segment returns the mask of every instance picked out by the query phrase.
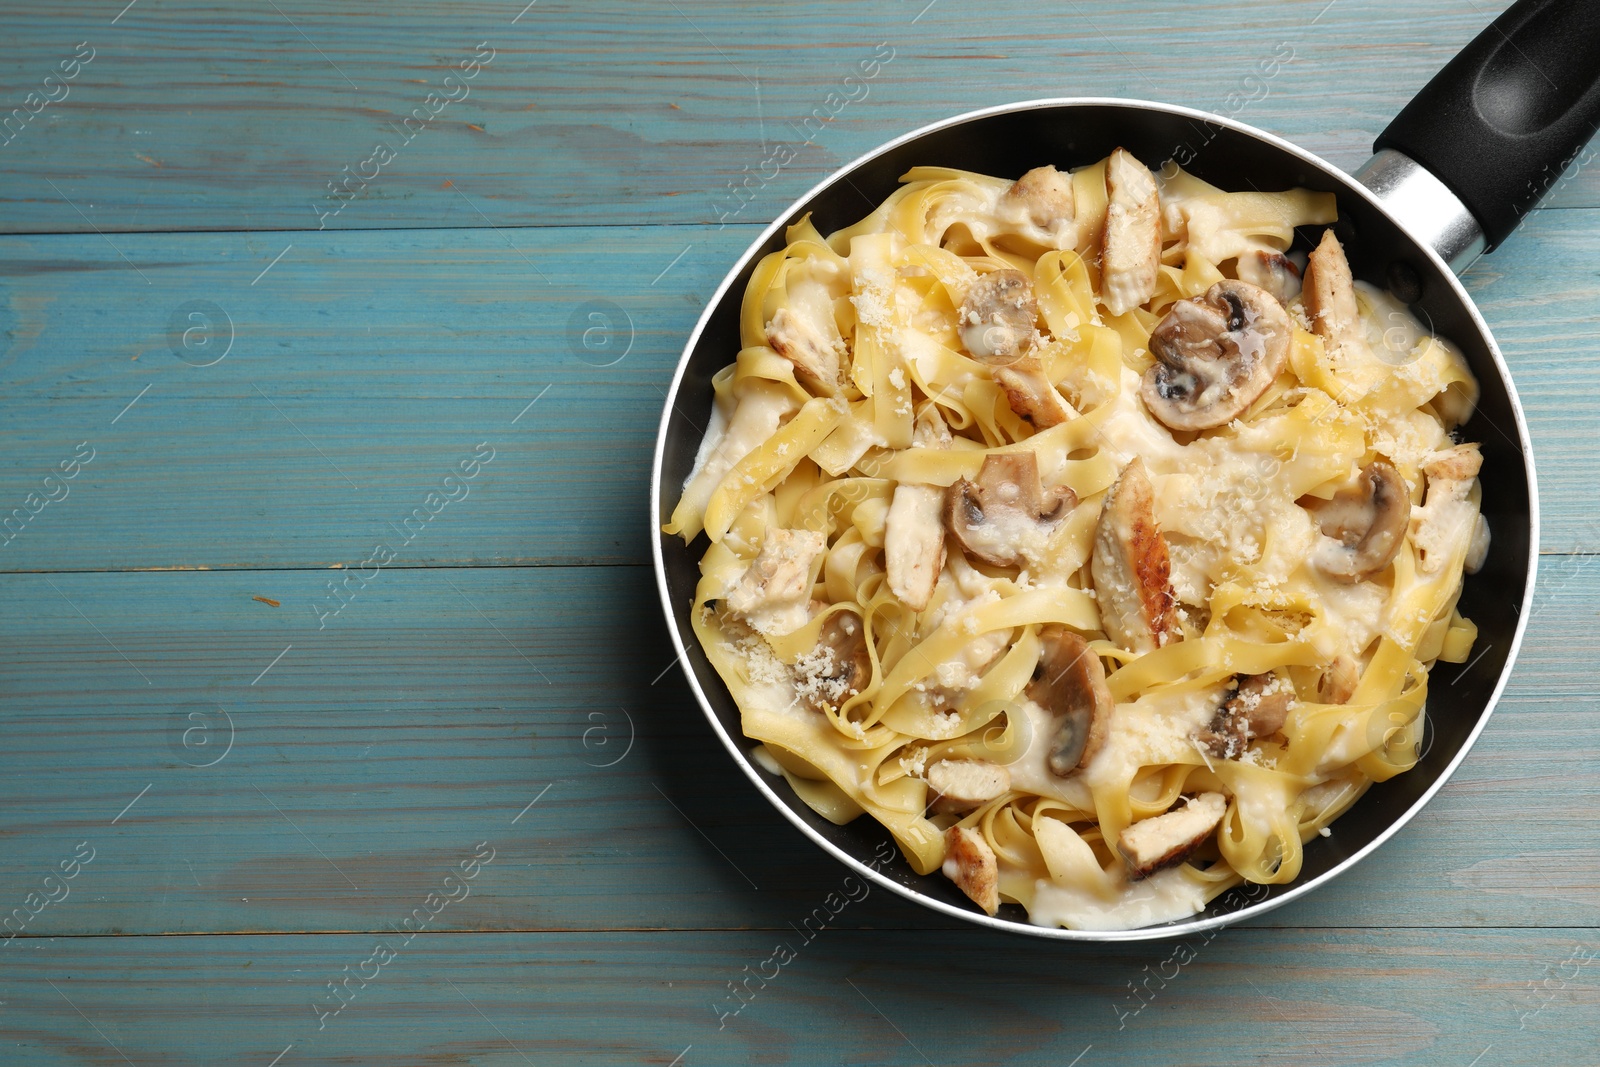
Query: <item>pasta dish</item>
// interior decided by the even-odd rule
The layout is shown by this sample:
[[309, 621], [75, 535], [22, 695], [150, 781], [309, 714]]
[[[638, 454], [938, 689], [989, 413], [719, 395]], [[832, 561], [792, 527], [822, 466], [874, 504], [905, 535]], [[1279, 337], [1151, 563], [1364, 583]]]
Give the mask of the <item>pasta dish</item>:
[[1456, 348], [1426, 333], [1398, 300], [1352, 278], [1329, 192], [1223, 192], [1169, 163], [1156, 173], [1123, 149], [1071, 172], [1041, 166], [1014, 181], [944, 168], [914, 167], [890, 198], [853, 226], [823, 236], [806, 217], [756, 266], [742, 300], [740, 351], [715, 377], [712, 421], [665, 533], [706, 544], [691, 615], [696, 638], [735, 698], [756, 759], [823, 816], [841, 825], [866, 813], [887, 829], [918, 874], [944, 873], [986, 914], [1014, 903], [1037, 925], [1125, 929], [1187, 917], [1238, 883], [1285, 884], [1298, 877], [1305, 846], [1375, 783], [1410, 769], [1418, 758], [1431, 667], [1468, 659], [1477, 629], [1455, 610], [1464, 576], [1483, 564], [1489, 531], [1479, 512], [1479, 446], [1452, 437], [1474, 408], [1478, 387]]

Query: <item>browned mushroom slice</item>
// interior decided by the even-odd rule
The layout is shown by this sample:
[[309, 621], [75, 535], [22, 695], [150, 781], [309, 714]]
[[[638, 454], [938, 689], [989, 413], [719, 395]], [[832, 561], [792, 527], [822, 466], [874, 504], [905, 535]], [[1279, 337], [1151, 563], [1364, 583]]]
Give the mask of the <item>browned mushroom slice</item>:
[[794, 670], [796, 691], [815, 710], [836, 710], [868, 685], [871, 675], [871, 663], [862, 622], [856, 614], [845, 611], [831, 616], [822, 627], [817, 646], [797, 661]]
[[1320, 702], [1327, 704], [1345, 704], [1351, 699], [1359, 683], [1360, 672], [1356, 662], [1349, 656], [1342, 655], [1337, 657], [1324, 671], [1317, 684], [1317, 694]]
[[1133, 824], [1124, 829], [1118, 838], [1117, 847], [1134, 880], [1146, 878], [1160, 869], [1181, 863], [1214, 833], [1226, 812], [1227, 802], [1221, 793], [1207, 792], [1189, 798], [1185, 806]]
[[1251, 732], [1256, 737], [1267, 737], [1281, 730], [1295, 702], [1293, 686], [1286, 677], [1274, 671], [1265, 674], [1240, 676], [1238, 688], [1228, 703], [1244, 713], [1247, 718]]
[[936, 813], [964, 814], [1009, 792], [1011, 782], [1009, 770], [1005, 766], [982, 760], [962, 759], [945, 759], [928, 765], [926, 781], [932, 795], [932, 808]]
[[1150, 336], [1150, 351], [1157, 359], [1144, 376], [1140, 395], [1153, 416], [1173, 430], [1196, 431], [1224, 425], [1245, 412], [1271, 384], [1286, 363], [1293, 325], [1282, 305], [1267, 291], [1243, 281], [1228, 280], [1214, 284], [1202, 297], [1175, 303]]
[[884, 552], [888, 586], [893, 594], [914, 611], [922, 611], [928, 606], [946, 556], [943, 516], [945, 490], [937, 486], [902, 484], [896, 487], [886, 519]]
[[1381, 460], [1372, 462], [1362, 469], [1354, 486], [1342, 490], [1326, 501], [1312, 501], [1310, 508], [1326, 540], [1320, 543], [1314, 554], [1315, 563], [1324, 574], [1343, 582], [1357, 582], [1376, 574], [1391, 562], [1403, 542], [1411, 516], [1409, 492], [1402, 476], [1389, 464]]
[[766, 335], [769, 346], [793, 365], [796, 379], [804, 387], [815, 395], [831, 397], [839, 393], [843, 383], [844, 342], [827, 338], [812, 321], [781, 306], [766, 326]]
[[1103, 629], [1122, 648], [1136, 652], [1151, 652], [1179, 634], [1173, 611], [1175, 600], [1170, 581], [1170, 558], [1154, 514], [1153, 491], [1141, 458], [1135, 458], [1123, 471], [1107, 495], [1096, 530], [1091, 568]]
[[1054, 231], [1062, 222], [1072, 222], [1076, 204], [1070, 179], [1050, 164], [1027, 171], [1001, 196], [997, 212], [1004, 217], [1024, 219], [1042, 231]]
[[1259, 675], [1236, 675], [1236, 688], [1231, 691], [1209, 724], [1196, 738], [1211, 755], [1224, 759], [1235, 759], [1243, 754], [1250, 740], [1260, 737], [1268, 737], [1280, 731], [1294, 702], [1293, 688], [1286, 679], [1275, 672]]
[[1317, 247], [1309, 254], [1302, 292], [1303, 306], [1314, 332], [1324, 340], [1326, 346], [1333, 351], [1360, 354], [1366, 351], [1365, 331], [1359, 313], [1351, 271], [1343, 247], [1330, 229], [1325, 231]]
[[1040, 554], [1057, 527], [1076, 504], [1076, 496], [1069, 487], [1057, 486], [1043, 491], [1038, 473], [1036, 453], [1029, 451], [997, 453], [986, 456], [976, 482], [962, 478], [948, 488], [945, 498], [945, 523], [957, 542], [972, 556], [998, 566], [1009, 566]]
[[1121, 147], [1112, 152], [1107, 162], [1106, 181], [1108, 204], [1102, 242], [1102, 298], [1111, 315], [1120, 315], [1148, 301], [1155, 291], [1160, 263], [1161, 231], [1159, 190], [1152, 174], [1138, 159]]
[[1036, 336], [1037, 302], [1027, 277], [1015, 269], [1001, 269], [981, 276], [969, 286], [958, 312], [960, 338], [970, 354], [980, 362], [992, 365], [1012, 362], [1033, 346]]
[[1003, 389], [1008, 404], [1017, 415], [1037, 430], [1043, 430], [1070, 420], [1074, 416], [1060, 394], [1048, 379], [1038, 358], [1030, 355], [1021, 358], [1010, 366], [996, 367], [993, 372], [995, 381]]
[[1057, 720], [1045, 759], [1050, 772], [1065, 778], [1087, 766], [1103, 743], [1114, 708], [1101, 663], [1081, 636], [1059, 625], [1048, 625], [1040, 631], [1041, 654], [1025, 694]]
[[997, 859], [993, 850], [980, 832], [972, 828], [953, 826], [946, 831], [947, 852], [942, 870], [958, 887], [984, 911], [991, 916], [997, 913], [999, 907]]
[[1256, 286], [1266, 291], [1282, 304], [1286, 304], [1301, 292], [1301, 272], [1294, 262], [1281, 252], [1257, 249], [1238, 256], [1236, 263], [1236, 274], [1240, 280]]

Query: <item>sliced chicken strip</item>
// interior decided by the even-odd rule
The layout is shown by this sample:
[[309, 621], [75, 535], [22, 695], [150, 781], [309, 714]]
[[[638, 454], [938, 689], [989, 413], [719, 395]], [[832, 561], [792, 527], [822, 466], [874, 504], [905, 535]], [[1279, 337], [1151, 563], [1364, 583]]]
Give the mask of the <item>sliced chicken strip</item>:
[[1161, 218], [1159, 192], [1153, 175], [1138, 159], [1123, 149], [1117, 148], [1107, 161], [1106, 182], [1108, 205], [1102, 243], [1102, 298], [1111, 315], [1120, 315], [1148, 301], [1155, 292], [1161, 253]]
[[1167, 545], [1154, 515], [1153, 490], [1141, 458], [1135, 458], [1124, 470], [1107, 494], [1096, 530], [1091, 567], [1103, 630], [1121, 647], [1134, 652], [1150, 652], [1180, 635], [1174, 615], [1175, 598], [1170, 583], [1170, 561]]
[[914, 611], [923, 611], [929, 603], [945, 559], [944, 488], [930, 485], [903, 484], [896, 486], [886, 522], [885, 541], [885, 560], [888, 584], [892, 593]]
[[791, 633], [805, 623], [810, 616], [811, 569], [816, 558], [826, 550], [826, 539], [821, 532], [775, 528], [767, 531], [759, 552], [749, 567], [724, 597], [727, 608], [743, 616], [756, 631], [775, 636]]
[[780, 307], [766, 326], [767, 343], [794, 366], [796, 380], [814, 395], [832, 397], [842, 390], [845, 348], [844, 342], [826, 336], [811, 320], [793, 312], [788, 307]]
[[984, 911], [991, 916], [997, 913], [999, 907], [997, 858], [993, 850], [980, 832], [972, 828], [953, 826], [946, 832], [947, 855], [942, 870], [958, 887]]
[[1330, 229], [1325, 231], [1318, 246], [1309, 256], [1302, 291], [1303, 306], [1314, 331], [1334, 353], [1355, 357], [1369, 353], [1349, 264], [1341, 244]]
[[1481, 468], [1482, 457], [1476, 442], [1431, 453], [1421, 465], [1427, 479], [1425, 502], [1412, 519], [1412, 536], [1418, 551], [1418, 567], [1424, 574], [1435, 574], [1452, 555], [1452, 550], [1463, 537], [1467, 538], [1466, 571], [1475, 574], [1486, 557], [1489, 539], [1487, 522], [1468, 496]]
[[1185, 806], [1133, 824], [1122, 831], [1117, 842], [1117, 848], [1135, 880], [1145, 878], [1163, 868], [1181, 863], [1214, 833], [1226, 812], [1227, 800], [1221, 793], [1210, 792], [1189, 798]]
[[1037, 430], [1043, 430], [1066, 422], [1076, 416], [1056, 388], [1047, 378], [1040, 360], [1031, 354], [1022, 358], [1012, 365], [995, 368], [993, 372], [994, 378], [1004, 391], [1008, 404], [1017, 415]]
[[1009, 791], [1011, 782], [1009, 771], [1005, 766], [984, 760], [960, 759], [946, 759], [930, 764], [927, 770], [927, 784], [932, 795], [932, 809], [938, 813], [965, 813], [1004, 795]]

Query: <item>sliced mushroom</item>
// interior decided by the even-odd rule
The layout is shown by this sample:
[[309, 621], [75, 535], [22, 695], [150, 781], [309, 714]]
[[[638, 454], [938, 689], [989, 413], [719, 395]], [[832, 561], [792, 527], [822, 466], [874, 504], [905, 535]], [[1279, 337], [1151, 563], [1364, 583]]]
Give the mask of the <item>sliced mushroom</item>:
[[1367, 349], [1364, 326], [1360, 318], [1351, 271], [1343, 247], [1330, 229], [1325, 231], [1317, 247], [1309, 254], [1302, 292], [1303, 307], [1314, 331], [1332, 351], [1355, 355], [1363, 354]]
[[946, 857], [942, 870], [958, 887], [984, 911], [991, 916], [997, 913], [999, 907], [997, 858], [993, 850], [980, 832], [973, 828], [953, 826], [946, 831]]
[[1103, 629], [1122, 648], [1136, 652], [1151, 652], [1179, 635], [1174, 612], [1175, 600], [1170, 581], [1170, 556], [1153, 511], [1153, 491], [1142, 460], [1136, 457], [1124, 470], [1107, 494], [1096, 530], [1091, 568]]
[[1025, 694], [1058, 720], [1045, 758], [1051, 773], [1064, 778], [1087, 766], [1103, 743], [1114, 708], [1101, 663], [1081, 636], [1059, 625], [1048, 625], [1040, 631], [1041, 654]]
[[1227, 800], [1221, 793], [1209, 792], [1189, 797], [1186, 806], [1131, 824], [1118, 836], [1117, 847], [1134, 880], [1146, 878], [1160, 869], [1181, 863], [1214, 833], [1226, 812]]
[[1159, 190], [1152, 174], [1138, 159], [1121, 147], [1113, 151], [1107, 162], [1106, 181], [1108, 204], [1102, 242], [1102, 299], [1111, 315], [1121, 315], [1149, 300], [1155, 291], [1160, 263], [1161, 230]]
[[724, 598], [728, 608], [744, 617], [753, 628], [768, 635], [779, 636], [792, 632], [808, 620], [812, 563], [826, 548], [826, 539], [821, 532], [775, 528], [767, 530], [760, 552]]
[[1223, 759], [1235, 759], [1243, 754], [1250, 740], [1260, 737], [1268, 737], [1280, 731], [1294, 702], [1293, 688], [1284, 677], [1275, 672], [1259, 675], [1241, 675], [1235, 677], [1235, 686], [1218, 710], [1208, 726], [1197, 735], [1197, 739], [1211, 755]]
[[1037, 430], [1043, 430], [1070, 420], [1074, 415], [1060, 394], [1046, 376], [1041, 362], [1037, 357], [1030, 355], [1021, 358], [1009, 366], [996, 367], [993, 372], [994, 378], [1004, 391], [1008, 404], [1017, 415]]
[[938, 813], [958, 814], [967, 812], [1004, 795], [1010, 790], [1011, 780], [1009, 771], [1005, 766], [987, 761], [968, 759], [945, 759], [928, 766], [926, 780], [932, 796], [932, 809]]
[[833, 615], [822, 626], [817, 647], [795, 663], [795, 682], [797, 692], [814, 710], [836, 710], [867, 686], [871, 676], [871, 664], [864, 627], [859, 617], [852, 612], [844, 611]]
[[951, 534], [970, 555], [997, 566], [1009, 566], [1041, 554], [1050, 537], [1077, 502], [1075, 493], [1064, 485], [1042, 490], [1035, 452], [1023, 451], [986, 455], [976, 483], [963, 477], [948, 488], [945, 497], [945, 523]]
[[981, 276], [969, 286], [958, 311], [962, 343], [977, 361], [992, 365], [1012, 362], [1033, 346], [1037, 335], [1037, 303], [1030, 283], [1025, 275], [1015, 269], [1001, 269]]
[[943, 517], [945, 491], [942, 487], [912, 484], [901, 484], [896, 487], [886, 520], [885, 541], [885, 560], [889, 590], [915, 612], [926, 609], [942, 569], [946, 554]]
[[1411, 517], [1409, 492], [1403, 478], [1389, 463], [1379, 460], [1368, 464], [1360, 473], [1354, 486], [1339, 491], [1327, 501], [1314, 501], [1310, 508], [1325, 538], [1314, 552], [1314, 559], [1319, 569], [1339, 581], [1352, 583], [1371, 577], [1389, 564], [1402, 545]]
[[1266, 674], [1239, 676], [1237, 689], [1228, 703], [1244, 713], [1247, 718], [1252, 735], [1256, 737], [1267, 737], [1280, 732], [1295, 701], [1295, 693], [1292, 685], [1286, 677], [1276, 672]]
[[815, 395], [831, 397], [842, 391], [845, 348], [843, 342], [828, 338], [808, 319], [792, 312], [786, 307], [780, 307], [767, 324], [766, 333], [769, 346], [793, 365], [796, 379], [804, 387]]
[[1175, 303], [1150, 336], [1150, 350], [1157, 360], [1145, 373], [1140, 394], [1152, 415], [1174, 431], [1197, 431], [1224, 425], [1243, 413], [1270, 385], [1286, 363], [1293, 323], [1280, 303], [1266, 290], [1244, 281], [1227, 280], [1214, 284], [1202, 297]]
[[1240, 280], [1256, 286], [1270, 293], [1276, 300], [1285, 305], [1301, 292], [1301, 272], [1294, 262], [1281, 252], [1258, 249], [1241, 254], [1236, 261], [1236, 274]]
[[1318, 701], [1325, 704], [1345, 704], [1351, 699], [1359, 683], [1360, 673], [1357, 663], [1350, 656], [1340, 655], [1325, 669], [1317, 684]]
[[1070, 177], [1059, 172], [1052, 164], [1031, 169], [1023, 175], [1000, 198], [997, 213], [1004, 217], [1029, 222], [1040, 231], [1053, 232], [1063, 223], [1070, 223], [1074, 220], [1075, 202]]
[[1487, 555], [1489, 536], [1487, 522], [1468, 495], [1481, 469], [1482, 459], [1478, 443], [1468, 443], [1432, 453], [1420, 465], [1427, 478], [1426, 498], [1413, 517], [1413, 539], [1417, 549], [1419, 571], [1433, 574], [1451, 557], [1461, 538], [1466, 537], [1467, 549], [1464, 562], [1467, 573], [1477, 573]]

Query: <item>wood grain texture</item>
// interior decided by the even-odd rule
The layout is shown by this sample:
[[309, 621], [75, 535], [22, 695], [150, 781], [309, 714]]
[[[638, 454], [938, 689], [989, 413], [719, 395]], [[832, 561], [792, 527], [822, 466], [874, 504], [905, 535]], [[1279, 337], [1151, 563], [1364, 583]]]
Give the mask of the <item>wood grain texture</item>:
[[[973, 1065], [1094, 1064], [1213, 1067], [1276, 1063], [1435, 1065], [1481, 1062], [1509, 1065], [1592, 1064], [1600, 991], [1593, 977], [1600, 948], [1591, 929], [1443, 933], [1399, 930], [1241, 931], [1216, 938], [1110, 948], [1040, 944], [975, 932], [859, 933], [825, 929], [808, 942], [795, 932], [533, 935], [420, 935], [407, 944], [388, 934], [394, 958], [377, 970], [368, 965], [380, 937], [70, 938], [24, 945], [0, 957], [0, 987], [8, 988], [5, 1042], [16, 1061], [50, 1067], [133, 1063], [185, 1067], [217, 1062], [287, 1066], [368, 1063], [504, 1067], [553, 1064]], [[312, 1005], [337, 1005], [326, 983], [356, 972], [340, 1014], [321, 1018]], [[777, 941], [792, 945], [787, 965], [770, 964]], [[747, 980], [743, 1011], [729, 984]]]
[[[475, 445], [487, 441], [496, 453], [470, 491], [407, 546], [399, 566], [643, 562], [648, 467], [665, 390], [688, 330], [753, 231], [596, 227], [498, 232], [489, 229], [317, 234], [117, 235], [114, 249], [99, 235], [0, 238], [0, 328], [11, 343], [0, 355], [0, 517], [9, 516], [82, 441], [96, 452], [60, 500], [0, 538], [0, 571], [99, 570], [118, 568], [349, 566], [403, 520]], [[1545, 509], [1545, 551], [1600, 552], [1600, 529], [1587, 510], [1600, 470], [1590, 399], [1572, 385], [1574, 369], [1594, 362], [1600, 279], [1600, 210], [1540, 211], [1504, 249], [1481, 261], [1466, 279], [1508, 356], [1531, 421]], [[231, 328], [233, 349], [215, 365], [198, 367], [225, 343]], [[202, 300], [210, 317], [190, 321], [183, 310]]]
[[[989, 936], [873, 889], [811, 939], [796, 928], [846, 876], [775, 813], [722, 754], [672, 661], [646, 560], [646, 474], [665, 384], [703, 303], [761, 224], [838, 164], [914, 126], [975, 107], [1049, 94], [1141, 96], [1235, 114], [1351, 168], [1408, 96], [1505, 3], [1249, 0], [1227, 9], [1162, 0], [1123, 5], [815, 0], [793, 6], [659, 0], [223, 4], [190, 0], [45, 7], [0, 3], [0, 328], [0, 916], [22, 935], [0, 934], [0, 1064], [172, 1065], [875, 1064], [1600, 1064], [1600, 851], [1594, 832], [1600, 761], [1595, 731], [1600, 457], [1584, 375], [1600, 354], [1600, 171], [1585, 157], [1520, 234], [1466, 278], [1513, 367], [1539, 453], [1545, 555], [1526, 645], [1506, 697], [1461, 772], [1393, 842], [1318, 894], [1216, 937], [1103, 949]], [[343, 207], [329, 189], [482, 42], [494, 59]], [[82, 41], [95, 50], [63, 99], [22, 122], [14, 111]], [[894, 52], [860, 98], [802, 129], [880, 41]], [[461, 900], [442, 906], [469, 860], [490, 850]], [[42, 479], [90, 448], [64, 493]], [[1249, 80], [1260, 59], [1293, 51], [1272, 80]], [[759, 175], [774, 146], [796, 153], [774, 176]], [[362, 566], [380, 541], [399, 549], [386, 567]], [[395, 928], [437, 909], [413, 941]], [[775, 942], [797, 955], [770, 978]], [[370, 978], [377, 942], [398, 953]]]
[[[321, 630], [310, 604], [325, 594], [325, 571], [15, 575], [0, 580], [6, 611], [0, 626], [0, 733], [9, 745], [0, 796], [6, 862], [0, 876], [0, 912], [18, 905], [80, 840], [98, 851], [64, 902], [42, 909], [26, 934], [380, 930], [482, 839], [501, 851], [501, 867], [474, 892], [474, 906], [441, 917], [447, 929], [784, 928], [844, 873], [775, 814], [724, 757], [683, 683], [656, 617], [650, 573], [642, 567], [384, 570]], [[1545, 926], [1592, 922], [1600, 908], [1600, 859], [1591, 828], [1600, 793], [1600, 750], [1591, 727], [1593, 637], [1582, 635], [1600, 597], [1600, 567], [1549, 572], [1511, 692], [1459, 774], [1399, 838], [1334, 885], [1261, 919], [1267, 926]], [[919, 929], [937, 922], [885, 896], [885, 906], [851, 914], [849, 923]], [[1452, 713], [1447, 687], [1432, 696], [1432, 715]]]
[[[283, 0], [275, 5], [220, 5], [203, 0], [137, 4], [111, 25], [120, 4], [67, 9], [9, 5], [0, 61], [5, 110], [24, 107], [26, 94], [87, 41], [95, 53], [59, 103], [47, 106], [0, 148], [0, 230], [13, 232], [316, 228], [337, 203], [328, 184], [361, 170], [376, 142], [384, 141], [397, 153], [358, 197], [326, 225], [339, 228], [714, 222], [765, 219], [850, 157], [927, 122], [983, 106], [1045, 96], [1130, 96], [1226, 113], [1289, 138], [1349, 169], [1367, 159], [1372, 141], [1401, 105], [1505, 4], [1431, 0], [1399, 7], [1383, 0], [1248, 0], [1218, 19], [1214, 9], [1168, 0], [1114, 7], [1070, 3], [1043, 8], [1026, 0], [820, 0], [805, 4], [541, 1], [512, 24], [524, 4], [515, 0], [453, 4], [444, 20], [434, 0], [404, 0], [378, 9]], [[469, 95], [445, 106], [411, 141], [393, 132], [432, 92], [462, 94], [442, 80], [483, 41], [495, 58], [467, 85]], [[1555, 203], [1600, 207], [1600, 170], [1590, 166], [1559, 186]], [[862, 93], [842, 80], [882, 42], [894, 56]], [[787, 144], [797, 153], [776, 178], [760, 176], [773, 144]], [[1293, 59], [1264, 81], [1256, 64], [1284, 48]], [[728, 191], [754, 174], [748, 207]], [[830, 93], [858, 98], [830, 105]]]

